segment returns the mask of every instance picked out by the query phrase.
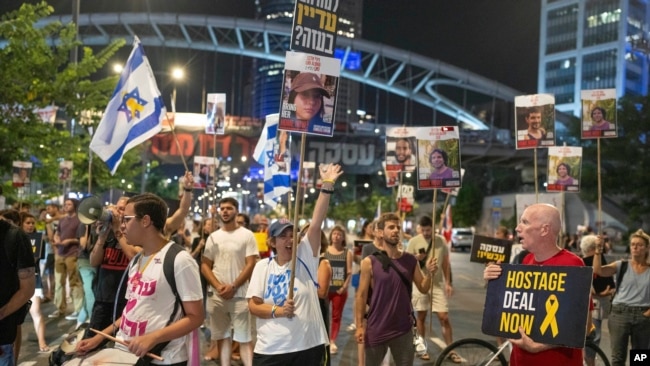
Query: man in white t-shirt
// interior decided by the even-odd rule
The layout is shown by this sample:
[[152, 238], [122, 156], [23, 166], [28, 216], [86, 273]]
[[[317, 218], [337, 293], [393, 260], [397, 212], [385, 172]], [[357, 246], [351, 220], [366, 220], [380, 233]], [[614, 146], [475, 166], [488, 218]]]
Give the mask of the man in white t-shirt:
[[[135, 363], [139, 357], [143, 357], [156, 345], [163, 342], [169, 342], [162, 350], [160, 355], [165, 361], [152, 360], [152, 364], [173, 364], [186, 363], [199, 352], [197, 347], [192, 354], [188, 350], [188, 334], [200, 326], [204, 318], [203, 299], [198, 267], [189, 253], [181, 250], [176, 256], [174, 262], [174, 274], [177, 290], [182, 306], [182, 311], [177, 311], [172, 322], [169, 321], [175, 308], [175, 296], [164, 274], [163, 267], [167, 252], [174, 243], [166, 239], [163, 233], [167, 216], [168, 207], [162, 199], [150, 193], [146, 193], [129, 198], [122, 218], [121, 229], [128, 242], [136, 246], [142, 247], [142, 254], [133, 258], [129, 264], [126, 295], [127, 303], [120, 318], [102, 331], [113, 336], [118, 328], [116, 337], [124, 340], [129, 346], [116, 344], [115, 348], [105, 349], [83, 360], [90, 363], [106, 360]], [[77, 353], [82, 355], [98, 346], [104, 338], [100, 334], [91, 338], [80, 341], [77, 347]]]
[[214, 360], [218, 352], [222, 366], [229, 366], [231, 362], [232, 339], [240, 343], [240, 357], [245, 366], [251, 366], [253, 355], [250, 316], [247, 302], [245, 298], [249, 280], [259, 254], [254, 235], [251, 231], [238, 225], [236, 219], [238, 212], [238, 201], [231, 197], [225, 197], [219, 203], [219, 214], [222, 226], [208, 237], [202, 258], [201, 271], [210, 286], [206, 307], [209, 317], [209, 325], [211, 333], [211, 346], [204, 358], [206, 360]]

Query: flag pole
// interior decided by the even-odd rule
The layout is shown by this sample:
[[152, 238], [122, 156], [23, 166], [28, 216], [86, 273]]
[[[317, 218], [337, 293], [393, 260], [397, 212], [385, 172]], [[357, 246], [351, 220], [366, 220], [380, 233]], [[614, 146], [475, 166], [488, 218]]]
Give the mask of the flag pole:
[[601, 173], [601, 151], [600, 136], [597, 140], [597, 190], [598, 202], [597, 223], [598, 229], [597, 231], [598, 235], [602, 235], [602, 196]]
[[[171, 98], [172, 113], [173, 117], [172, 119], [168, 119], [173, 137], [175, 141], [181, 157], [182, 162], [186, 171], [189, 171], [183, 152], [181, 148], [180, 143], [175, 132], [175, 118], [176, 110], [175, 106], [176, 96], [176, 89], [174, 88]], [[216, 151], [216, 145], [215, 148]]]
[[[436, 224], [437, 198], [438, 188], [434, 189], [432, 214], [433, 222], [432, 229], [433, 231], [431, 241], [432, 239], [432, 258], [435, 258], [435, 234], [436, 236], [435, 230]], [[430, 329], [433, 329], [433, 308], [432, 310], [433, 302], [433, 282], [430, 287], [429, 294], [429, 298], [430, 302], [429, 307], [429, 325]], [[428, 258], [428, 252], [426, 258], [425, 256], [425, 261], [428, 261], [427, 256]], [[444, 213], [444, 206], [443, 211]], [[441, 222], [442, 225], [442, 219]]]
[[[299, 232], [298, 225], [299, 215], [298, 217], [299, 209], [300, 195], [303, 194], [299, 178], [298, 183], [296, 188], [297, 194], [294, 211], [293, 226], [294, 224], [293, 235], [292, 255], [291, 264], [291, 271], [290, 278], [288, 299], [293, 299], [293, 291], [295, 279], [295, 272], [297, 252], [297, 247], [299, 243]], [[300, 155], [298, 177], [301, 177], [303, 173], [303, 158], [306, 146], [306, 133], [301, 133]]]
[[538, 179], [538, 175], [537, 158], [537, 154], [538, 150], [536, 146], [534, 149], [534, 170], [535, 190], [535, 203], [539, 203], [539, 198]]

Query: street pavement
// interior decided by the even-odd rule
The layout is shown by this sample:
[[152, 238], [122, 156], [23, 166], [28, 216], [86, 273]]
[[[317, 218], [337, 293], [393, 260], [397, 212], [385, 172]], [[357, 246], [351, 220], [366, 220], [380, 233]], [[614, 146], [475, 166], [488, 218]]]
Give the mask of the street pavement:
[[[469, 262], [469, 252], [451, 252], [451, 260], [453, 273], [454, 293], [450, 300], [450, 315], [453, 331], [453, 340], [464, 338], [480, 338], [496, 344], [495, 337], [482, 334], [481, 329], [482, 316], [486, 291], [482, 277], [483, 268], [481, 264]], [[353, 309], [354, 291], [351, 289], [344, 311], [341, 330], [337, 340], [338, 353], [331, 358], [332, 366], [357, 366], [357, 348], [353, 333], [346, 331], [346, 327], [353, 322]], [[23, 340], [21, 353], [18, 362], [19, 366], [48, 366], [49, 353], [39, 353], [38, 343], [35, 336], [31, 319], [29, 315], [23, 326]], [[52, 319], [47, 317], [54, 309], [53, 303], [47, 303], [42, 306], [44, 318], [46, 323], [46, 338], [50, 347], [54, 348], [59, 345], [69, 332], [73, 331], [76, 325], [76, 321], [67, 320], [63, 317]], [[424, 361], [416, 358], [415, 365], [433, 365], [437, 357], [444, 346], [440, 333], [439, 323], [434, 316], [433, 330], [427, 329], [427, 347], [432, 360]], [[604, 325], [601, 347], [606, 354], [610, 354], [608, 329], [605, 320]], [[209, 343], [208, 332], [204, 331], [205, 336], [201, 337], [202, 355]], [[213, 366], [219, 364], [212, 361], [202, 361], [202, 365]], [[427, 317], [427, 328], [431, 321]], [[231, 365], [240, 365], [234, 361]], [[69, 312], [73, 311], [70, 303]]]

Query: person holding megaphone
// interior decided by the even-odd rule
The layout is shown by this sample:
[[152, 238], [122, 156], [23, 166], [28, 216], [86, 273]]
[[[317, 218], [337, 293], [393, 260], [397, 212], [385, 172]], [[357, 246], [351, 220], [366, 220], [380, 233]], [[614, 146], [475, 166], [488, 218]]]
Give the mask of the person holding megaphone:
[[[121, 230], [121, 224], [128, 197], [123, 196], [119, 198], [115, 205], [111, 205], [103, 209], [100, 200], [89, 196], [81, 202], [79, 209], [79, 215], [81, 222], [89, 224], [97, 223], [96, 230], [89, 230], [89, 242], [94, 243], [89, 258], [90, 265], [97, 267], [97, 276], [94, 289], [95, 302], [93, 307], [88, 329], [104, 329], [113, 322], [114, 315], [119, 316], [126, 304], [125, 294], [126, 284], [119, 285], [129, 261], [142, 249], [128, 243]], [[165, 234], [168, 238], [170, 232], [174, 232], [188, 214], [191, 203], [194, 180], [192, 173], [188, 171], [181, 181], [181, 185], [183, 194], [180, 198], [179, 208], [172, 216], [167, 218], [165, 224]], [[84, 339], [92, 337], [96, 334], [89, 330], [84, 334]]]

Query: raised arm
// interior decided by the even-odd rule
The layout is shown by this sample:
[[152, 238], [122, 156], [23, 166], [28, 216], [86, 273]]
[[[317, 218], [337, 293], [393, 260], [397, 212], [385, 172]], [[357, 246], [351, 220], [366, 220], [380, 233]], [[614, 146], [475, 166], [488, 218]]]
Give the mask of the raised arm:
[[307, 234], [310, 243], [315, 257], [319, 255], [320, 251], [320, 244], [321, 226], [326, 216], [330, 201], [331, 192], [334, 192], [334, 186], [336, 181], [343, 173], [341, 166], [337, 164], [321, 164], [320, 168], [320, 172], [322, 179], [321, 191], [316, 202], [311, 221]]
[[174, 213], [171, 217], [167, 218], [165, 226], [165, 235], [168, 236], [175, 232], [180, 226], [183, 221], [188, 214], [190, 209], [194, 184], [194, 179], [192, 173], [187, 170], [184, 177], [183, 186], [184, 191], [180, 201], [179, 207]]

